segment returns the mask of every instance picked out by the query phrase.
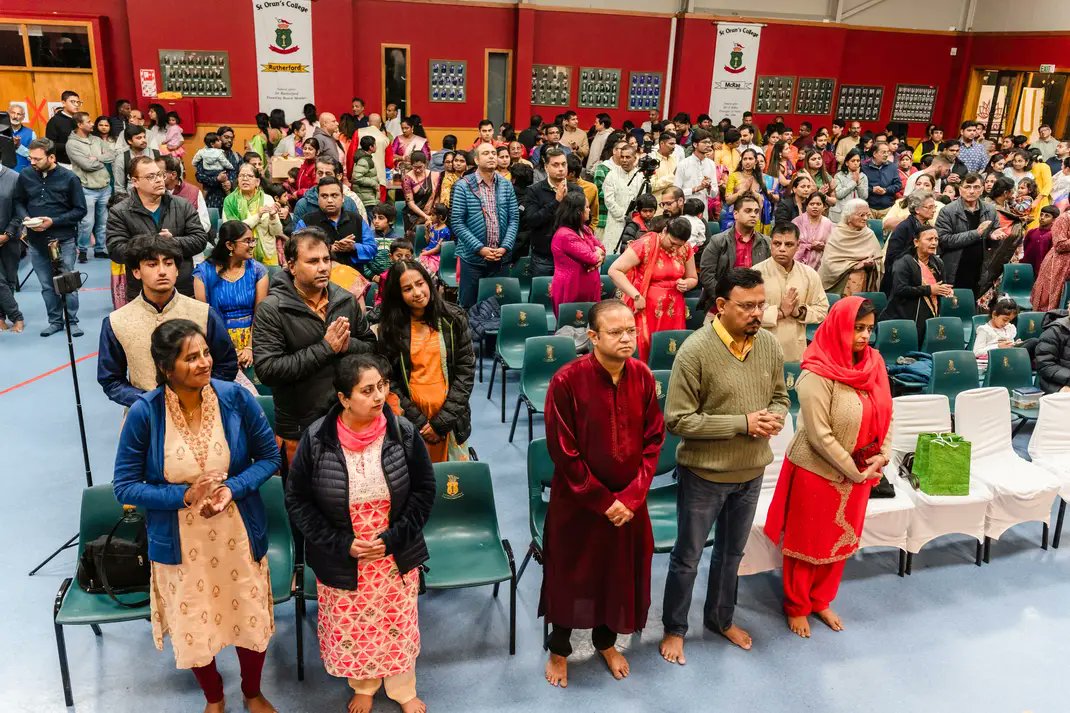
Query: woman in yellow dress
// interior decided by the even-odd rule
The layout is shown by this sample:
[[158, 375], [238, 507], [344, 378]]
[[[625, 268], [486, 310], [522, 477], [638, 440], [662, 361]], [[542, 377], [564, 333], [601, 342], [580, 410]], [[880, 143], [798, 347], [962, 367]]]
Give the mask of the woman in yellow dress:
[[203, 333], [195, 323], [177, 318], [159, 325], [151, 336], [151, 352], [160, 386], [133, 404], [122, 429], [115, 465], [114, 488], [119, 503], [146, 507], [151, 573], [150, 605], [153, 639], [161, 651], [165, 635], [170, 635], [178, 669], [192, 669], [206, 697], [205, 713], [224, 713], [223, 683], [214, 659], [223, 648], [235, 646], [242, 673], [242, 691], [246, 708], [253, 713], [276, 711], [259, 689], [266, 650], [274, 630], [273, 603], [267, 559], [267, 520], [258, 489], [280, 466], [279, 451], [267, 419], [252, 395], [238, 385], [211, 379], [212, 358]]

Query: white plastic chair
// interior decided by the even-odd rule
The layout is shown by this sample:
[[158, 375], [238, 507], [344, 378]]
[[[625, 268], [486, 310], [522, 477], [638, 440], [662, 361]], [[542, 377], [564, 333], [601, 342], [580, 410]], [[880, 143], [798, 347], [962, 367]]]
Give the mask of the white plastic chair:
[[779, 548], [763, 532], [769, 508], [788, 448], [794, 436], [794, 420], [788, 413], [782, 431], [769, 441], [773, 452], [773, 459], [766, 468], [753, 523], [749, 535], [739, 570], [739, 575], [748, 575], [779, 569], [782, 564], [782, 556]]
[[887, 477], [914, 505], [907, 531], [906, 544], [907, 555], [906, 573], [911, 574], [914, 555], [933, 539], [950, 534], [963, 534], [978, 540], [975, 562], [979, 567], [982, 562], [985, 518], [992, 496], [988, 488], [976, 479], [971, 477], [969, 494], [964, 496], [933, 496], [913, 488], [909, 481], [898, 476], [900, 462], [909, 453], [915, 451], [918, 434], [928, 432], [951, 432], [951, 418], [949, 399], [945, 394], [903, 396], [893, 399], [892, 449], [891, 460], [885, 471]]
[[1061, 484], [1059, 494], [1061, 500], [1052, 544], [1055, 549], [1059, 547], [1061, 533], [1067, 502], [1070, 498], [1070, 393], [1059, 393], [1043, 396], [1040, 400], [1039, 416], [1030, 440], [1028, 451], [1033, 464], [1044, 469], [1055, 476]]
[[1041, 546], [1047, 550], [1052, 502], [1060, 490], [1060, 482], [1052, 473], [1019, 457], [1013, 450], [1009, 394], [1003, 386], [967, 390], [958, 395], [956, 409], [956, 432], [972, 443], [971, 479], [982, 481], [994, 495], [986, 513], [985, 530], [984, 562], [989, 562], [991, 540], [998, 540], [1007, 529], [1021, 523], [1038, 521], [1043, 524]]

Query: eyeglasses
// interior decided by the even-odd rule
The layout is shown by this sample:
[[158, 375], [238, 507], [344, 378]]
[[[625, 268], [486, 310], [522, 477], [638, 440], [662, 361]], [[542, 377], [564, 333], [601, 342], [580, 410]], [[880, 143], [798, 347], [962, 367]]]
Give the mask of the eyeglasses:
[[766, 309], [768, 303], [764, 302], [757, 303], [751, 302], [743, 303], [730, 299], [726, 301], [733, 303], [743, 311], [747, 313], [762, 312]]
[[663, 201], [659, 203], [659, 207], [665, 208], [673, 206], [677, 201], [675, 200], [671, 200], [667, 201]]
[[155, 172], [147, 174], [138, 177], [141, 180], [145, 180], [154, 182], [157, 180], [163, 180], [165, 176], [163, 172]]
[[603, 333], [614, 339], [619, 340], [626, 334], [631, 338], [635, 338], [637, 334], [637, 329], [633, 327], [631, 328], [626, 328], [607, 330], [599, 330], [599, 333]]
[[242, 244], [252, 246], [256, 246], [257, 240], [253, 237], [246, 239], [242, 239], [235, 241], [238, 244]]

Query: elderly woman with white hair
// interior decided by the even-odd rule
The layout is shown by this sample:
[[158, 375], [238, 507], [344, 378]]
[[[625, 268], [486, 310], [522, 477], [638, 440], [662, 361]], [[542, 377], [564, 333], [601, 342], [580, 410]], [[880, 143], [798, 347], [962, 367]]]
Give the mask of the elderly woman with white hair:
[[891, 233], [884, 247], [883, 276], [881, 283], [881, 291], [890, 296], [892, 287], [892, 269], [898, 259], [911, 251], [914, 239], [926, 228], [934, 227], [933, 221], [940, 205], [931, 190], [917, 189], [900, 202], [907, 204], [908, 217], [899, 223]]
[[848, 200], [843, 206], [841, 221], [835, 225], [828, 239], [819, 272], [824, 289], [846, 297], [862, 291], [875, 291], [880, 284], [882, 271], [882, 248], [875, 234], [868, 226], [867, 222], [871, 215], [870, 206], [861, 198]]

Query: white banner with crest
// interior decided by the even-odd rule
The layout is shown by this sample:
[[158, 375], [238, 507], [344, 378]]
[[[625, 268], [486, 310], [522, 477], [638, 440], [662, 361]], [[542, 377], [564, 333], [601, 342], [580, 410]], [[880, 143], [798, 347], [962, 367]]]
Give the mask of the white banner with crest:
[[260, 111], [267, 113], [276, 108], [284, 110], [288, 119], [292, 121], [301, 117], [304, 104], [314, 102], [312, 21], [311, 14], [311, 0], [253, 0], [254, 27]]
[[741, 121], [743, 112], [751, 110], [762, 25], [718, 22], [716, 46], [714, 53], [714, 67], [709, 108], [709, 113], [715, 123], [726, 116], [737, 126]]

